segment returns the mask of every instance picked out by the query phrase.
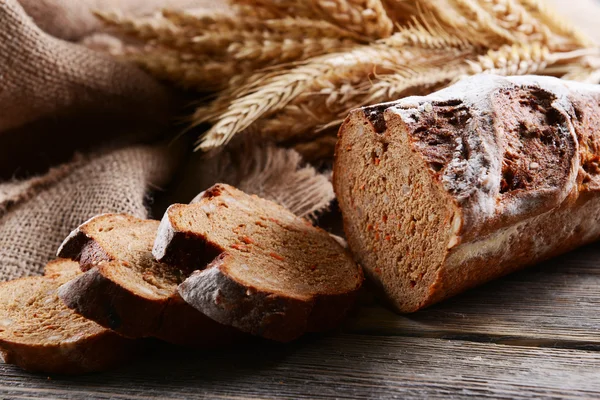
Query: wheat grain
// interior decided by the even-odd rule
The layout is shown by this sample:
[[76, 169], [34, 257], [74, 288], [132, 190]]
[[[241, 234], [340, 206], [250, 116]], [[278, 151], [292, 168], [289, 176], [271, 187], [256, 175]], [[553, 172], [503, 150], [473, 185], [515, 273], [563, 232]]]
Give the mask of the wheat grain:
[[177, 43], [186, 40], [184, 32], [176, 26], [167, 20], [160, 18], [128, 18], [118, 13], [106, 13], [96, 12], [95, 16], [101, 20], [106, 25], [115, 29], [120, 33], [128, 36], [147, 41], [161, 40], [168, 43], [172, 42]]
[[241, 8], [250, 13], [256, 12], [260, 13], [266, 17], [265, 19], [273, 18], [277, 18], [285, 16], [292, 15], [299, 17], [313, 18], [318, 17], [312, 5], [312, 0], [291, 1], [287, 0], [231, 0], [239, 13]]
[[392, 20], [389, 17], [381, 0], [312, 0], [320, 10], [321, 14], [338, 24], [356, 32], [374, 38], [383, 38], [388, 37], [392, 34], [394, 27]]

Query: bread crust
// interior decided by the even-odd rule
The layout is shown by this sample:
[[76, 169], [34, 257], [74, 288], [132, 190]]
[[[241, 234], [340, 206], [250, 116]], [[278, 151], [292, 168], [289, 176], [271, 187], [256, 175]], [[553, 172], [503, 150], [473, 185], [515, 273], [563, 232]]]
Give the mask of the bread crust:
[[87, 373], [105, 371], [124, 364], [131, 360], [135, 354], [140, 353], [143, 347], [141, 343], [137, 343], [105, 330], [101, 333], [73, 343], [52, 346], [42, 345], [34, 346], [0, 339], [0, 355], [5, 363], [17, 365], [27, 371], [52, 374], [78, 375]]
[[[206, 191], [204, 195], [204, 201], [191, 206], [177, 205], [171, 206], [161, 221], [153, 253], [157, 259], [180, 263], [194, 261], [188, 268], [198, 270], [191, 274], [179, 287], [178, 291], [183, 299], [197, 309], [214, 320], [252, 334], [273, 340], [284, 342], [290, 341], [309, 331], [321, 331], [330, 329], [336, 326], [346, 314], [353, 304], [363, 279], [362, 270], [356, 266], [355, 275], [347, 279], [356, 279], [356, 286], [345, 292], [338, 292], [300, 295], [266, 289], [257, 284], [241, 281], [230, 271], [240, 267], [241, 259], [224, 246], [223, 238], [219, 241], [211, 237], [212, 233], [209, 228], [199, 225], [190, 227], [180, 221], [180, 214], [187, 210], [191, 212], [216, 209], [211, 199], [222, 195], [237, 198], [248, 196], [226, 185], [219, 184]], [[219, 255], [209, 263], [203, 260], [198, 263], [207, 248]], [[332, 247], [339, 248], [340, 253], [345, 254], [345, 250], [333, 239], [323, 232], [327, 240], [332, 240]], [[243, 265], [244, 269], [251, 270], [262, 267], [259, 265]], [[287, 213], [292, 220], [300, 219], [287, 211], [279, 211]], [[225, 207], [231, 210], [235, 208], [236, 201]], [[248, 221], [240, 218], [239, 223], [244, 226]], [[227, 245], [235, 247], [237, 242], [233, 241]], [[194, 254], [194, 249], [199, 249], [201, 254]], [[317, 232], [322, 233], [317, 228], [311, 227]]]
[[238, 282], [227, 274], [225, 264], [230, 261], [230, 256], [224, 254], [219, 257], [205, 270], [195, 272], [179, 286], [178, 290], [184, 300], [204, 314], [223, 324], [230, 325], [248, 333], [270, 339], [285, 342], [295, 339], [307, 331], [309, 317], [314, 304], [313, 299], [297, 299], [260, 290], [256, 287], [250, 287]]
[[[400, 312], [412, 312], [459, 293], [465, 290], [600, 238], [597, 221], [600, 210], [598, 195], [600, 180], [600, 89], [595, 85], [586, 85], [545, 77], [513, 77], [477, 76], [426, 97], [411, 97], [399, 101], [357, 110], [350, 115], [340, 130], [334, 165], [334, 186], [341, 208], [350, 249], [385, 296]], [[415, 254], [400, 254], [393, 249], [377, 262], [367, 249], [375, 247], [375, 236], [388, 237], [400, 243], [425, 243], [428, 239], [426, 231], [418, 231], [414, 238], [403, 237], [400, 230], [393, 232], [383, 223], [371, 233], [357, 210], [384, 196], [400, 201], [390, 193], [375, 193], [366, 181], [367, 194], [349, 195], [358, 189], [351, 186], [354, 174], [349, 163], [372, 143], [396, 151], [400, 146], [421, 168], [428, 184], [419, 186], [421, 191], [411, 191], [410, 182], [398, 169], [386, 169], [395, 154], [376, 159], [377, 163], [354, 167], [364, 176], [375, 175], [406, 189], [412, 196], [401, 201], [427, 202], [424, 188], [450, 211], [431, 214], [433, 219], [446, 214], [446, 222], [438, 224], [445, 233], [439, 243], [443, 250], [436, 250], [439, 261], [431, 261], [422, 275], [429, 279], [412, 278], [413, 290], [407, 285], [400, 291], [399, 286], [411, 269], [407, 259], [415, 259]], [[374, 222], [387, 217], [370, 208]], [[365, 136], [359, 140], [358, 125]], [[423, 222], [416, 218], [417, 226]]]

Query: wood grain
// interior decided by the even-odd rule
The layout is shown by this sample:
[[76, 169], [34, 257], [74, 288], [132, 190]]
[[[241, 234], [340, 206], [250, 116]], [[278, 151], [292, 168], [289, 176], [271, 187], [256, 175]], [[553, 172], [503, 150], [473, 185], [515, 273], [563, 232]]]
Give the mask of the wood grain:
[[154, 357], [152, 362], [142, 362], [114, 372], [77, 378], [61, 379], [28, 375], [11, 366], [1, 366], [1, 397], [24, 398], [35, 397], [69, 399], [90, 398], [136, 399], [145, 398], [167, 398], [182, 399], [203, 397], [218, 398], [287, 398], [291, 399], [368, 398], [458, 398], [469, 396], [480, 398], [587, 398], [600, 396], [600, 354], [591, 351], [541, 349], [436, 339], [400, 337], [376, 337], [360, 335], [341, 334], [326, 336], [312, 336], [288, 346], [268, 345], [252, 346], [235, 351], [190, 355], [175, 353]]

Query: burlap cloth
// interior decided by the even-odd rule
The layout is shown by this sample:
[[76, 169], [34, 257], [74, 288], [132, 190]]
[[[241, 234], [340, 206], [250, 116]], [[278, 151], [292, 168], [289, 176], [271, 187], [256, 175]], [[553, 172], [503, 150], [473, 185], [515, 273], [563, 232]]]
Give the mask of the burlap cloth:
[[164, 7], [222, 7], [221, 1], [203, 0], [20, 0], [0, 0], [0, 281], [40, 273], [66, 235], [80, 223], [99, 213], [124, 212], [140, 217], [158, 217], [171, 202], [187, 202], [210, 184], [220, 181], [234, 184], [251, 193], [256, 193], [280, 202], [301, 215], [312, 216], [327, 208], [334, 196], [328, 177], [305, 165], [295, 151], [268, 147], [231, 149], [209, 160], [197, 154], [191, 156], [184, 144], [166, 145], [161, 137], [175, 135], [171, 122], [180, 113], [181, 97], [134, 66], [119, 62], [74, 42], [101, 29], [91, 12], [95, 9], [107, 11], [117, 8], [129, 14], [147, 14]]

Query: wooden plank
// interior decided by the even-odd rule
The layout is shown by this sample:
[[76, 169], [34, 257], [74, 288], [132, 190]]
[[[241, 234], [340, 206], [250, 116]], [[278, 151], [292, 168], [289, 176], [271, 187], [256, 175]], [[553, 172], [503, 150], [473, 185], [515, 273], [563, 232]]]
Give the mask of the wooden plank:
[[166, 398], [182, 399], [203, 397], [218, 398], [288, 398], [293, 399], [316, 398], [461, 398], [469, 395], [478, 398], [590, 398], [600, 396], [600, 353], [577, 350], [541, 349], [436, 339], [401, 337], [378, 337], [344, 334], [323, 336], [312, 336], [290, 345], [258, 344], [228, 351], [190, 355], [183, 352], [167, 353], [113, 372], [74, 378], [52, 378], [27, 374], [12, 366], [0, 365], [0, 398], [52, 398], [63, 399], [106, 398], [121, 399]]
[[600, 246], [592, 245], [528, 270], [520, 272], [478, 288], [423, 311], [414, 314], [401, 316], [378, 306], [362, 307], [356, 316], [348, 321], [345, 329], [350, 332], [378, 335], [406, 335], [443, 338], [455, 338], [511, 344], [574, 348], [600, 349]]

